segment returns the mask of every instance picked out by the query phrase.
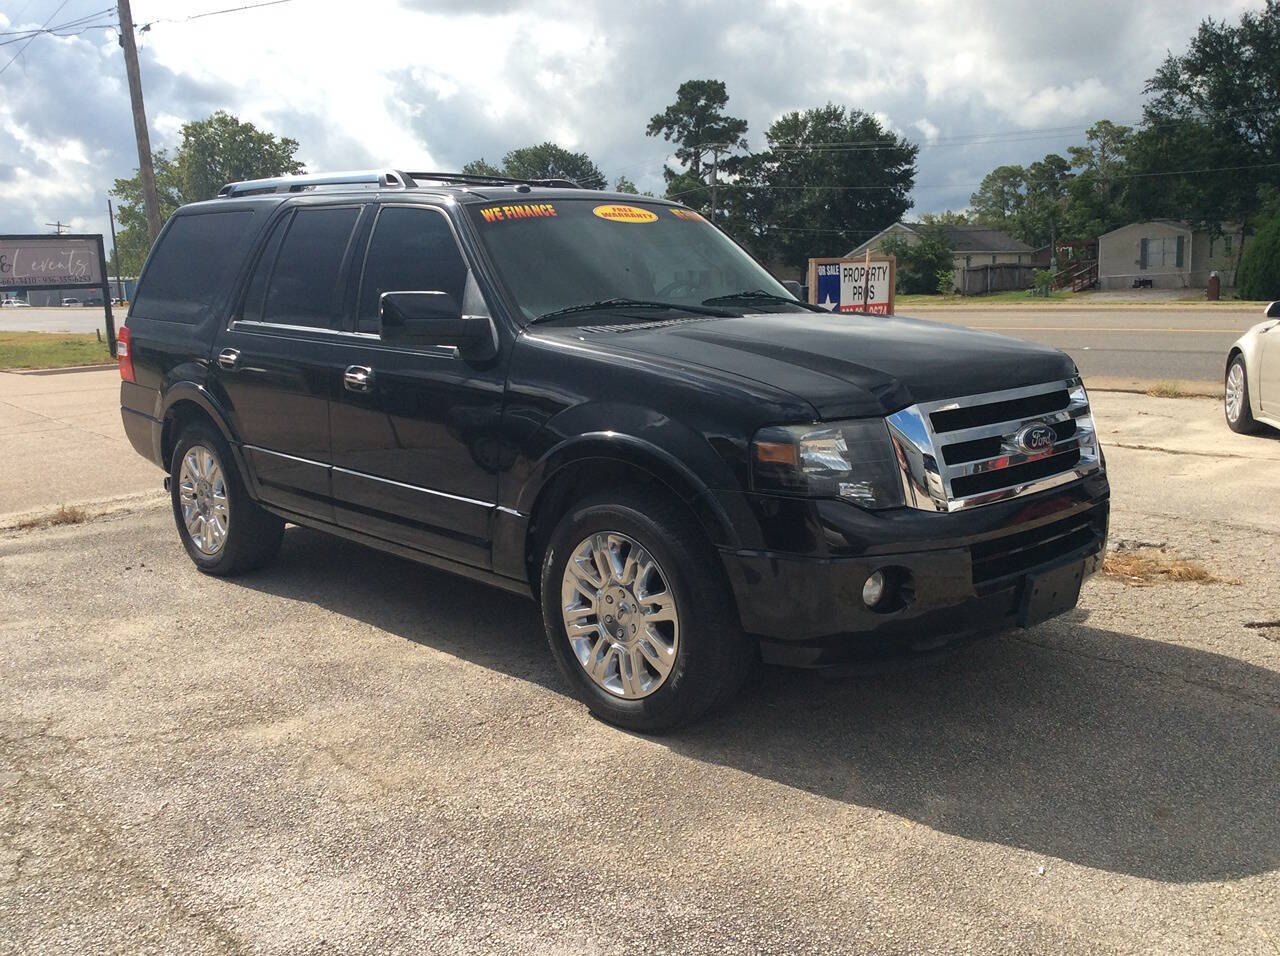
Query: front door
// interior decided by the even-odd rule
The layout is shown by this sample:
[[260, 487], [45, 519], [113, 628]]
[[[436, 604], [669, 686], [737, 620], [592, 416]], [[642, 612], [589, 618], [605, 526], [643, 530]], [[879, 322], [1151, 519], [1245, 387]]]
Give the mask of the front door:
[[341, 331], [345, 282], [352, 241], [364, 206], [349, 204], [330, 206], [304, 205], [289, 210], [274, 224], [260, 254], [234, 318], [215, 344], [211, 367], [261, 499], [293, 512], [333, 520], [330, 468], [330, 408], [346, 365], [345, 335]]
[[1280, 416], [1280, 324], [1276, 324], [1258, 336], [1260, 352], [1260, 366], [1256, 381], [1249, 381], [1250, 389], [1258, 388], [1259, 402], [1261, 409], [1267, 417]]
[[471, 362], [449, 347], [400, 347], [382, 338], [378, 297], [387, 291], [444, 291], [472, 315], [486, 311], [459, 247], [453, 227], [443, 211], [429, 206], [387, 204], [379, 209], [365, 257], [358, 293], [353, 301], [354, 327], [361, 343], [349, 347], [351, 368], [332, 407], [331, 422], [334, 497], [337, 522], [360, 531], [480, 567], [490, 566], [490, 524], [495, 506], [501, 445], [498, 440], [506, 372], [501, 359]]

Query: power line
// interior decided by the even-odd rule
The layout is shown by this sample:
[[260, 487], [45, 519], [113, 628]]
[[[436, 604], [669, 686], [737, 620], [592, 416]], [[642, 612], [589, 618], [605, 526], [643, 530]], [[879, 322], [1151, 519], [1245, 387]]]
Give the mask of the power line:
[[0, 36], [16, 36], [23, 37], [35, 34], [47, 33], [78, 25], [85, 21], [91, 20], [112, 12], [112, 7], [95, 13], [82, 16], [53, 27], [45, 27], [32, 29], [4, 31], [0, 32]]
[[[904, 188], [900, 185], [850, 185], [836, 184], [780, 185], [769, 186], [741, 182], [720, 184], [726, 188], [737, 188], [758, 189], [762, 191], [783, 190], [832, 190], [855, 191], [894, 190]], [[1108, 177], [1113, 180], [1120, 180], [1246, 170], [1280, 167], [1280, 162], [1258, 164], [1124, 174]], [[912, 184], [909, 190], [926, 189], [942, 189], [975, 188], [982, 186], [981, 182], [973, 183], [952, 183]], [[673, 199], [710, 188], [703, 186], [672, 194], [667, 197]]]
[[169, 18], [160, 18], [146, 22], [140, 27], [140, 31], [148, 30], [152, 25], [164, 23], [182, 23], [223, 14], [245, 11], [292, 2], [292, 0], [262, 0], [262, 2], [248, 4], [236, 7], [210, 11], [185, 17]]
[[[31, 35], [26, 41], [9, 62], [2, 68], [0, 68], [0, 75], [4, 74], [22, 54], [35, 37], [35, 35]], [[67, 3], [70, 0], [62, 0], [62, 1], [42, 26], [42, 29], [48, 25]]]

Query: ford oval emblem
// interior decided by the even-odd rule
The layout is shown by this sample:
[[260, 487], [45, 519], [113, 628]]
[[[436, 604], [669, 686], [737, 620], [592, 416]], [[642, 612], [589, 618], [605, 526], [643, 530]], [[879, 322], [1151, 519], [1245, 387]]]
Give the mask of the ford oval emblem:
[[1031, 423], [1021, 428], [1015, 435], [1014, 442], [1021, 451], [1030, 454], [1035, 454], [1051, 450], [1057, 441], [1057, 434], [1052, 427], [1044, 423]]

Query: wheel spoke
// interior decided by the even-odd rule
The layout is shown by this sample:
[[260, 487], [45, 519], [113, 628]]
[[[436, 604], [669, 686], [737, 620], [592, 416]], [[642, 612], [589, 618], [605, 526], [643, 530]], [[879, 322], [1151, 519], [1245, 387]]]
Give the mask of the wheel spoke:
[[672, 622], [676, 621], [676, 612], [674, 599], [670, 592], [662, 592], [657, 594], [640, 596], [641, 613], [647, 623], [653, 623], [665, 621]]
[[619, 655], [619, 665], [620, 677], [624, 690], [629, 696], [636, 697], [643, 696], [645, 691], [645, 669], [637, 649], [633, 646], [627, 653]]
[[597, 682], [603, 684], [607, 678], [611, 663], [616, 653], [616, 646], [602, 636], [592, 648], [587, 667], [589, 673]]
[[597, 534], [592, 541], [592, 557], [603, 584], [616, 579], [613, 557], [610, 551], [607, 535]]
[[658, 675], [660, 681], [668, 675], [674, 662], [674, 652], [650, 632], [636, 644], [636, 650], [645, 659]]

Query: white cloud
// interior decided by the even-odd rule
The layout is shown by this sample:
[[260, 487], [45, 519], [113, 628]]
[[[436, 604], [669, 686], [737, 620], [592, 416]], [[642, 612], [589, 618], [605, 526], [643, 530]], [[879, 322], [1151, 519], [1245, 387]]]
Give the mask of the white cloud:
[[[916, 211], [965, 206], [972, 184], [998, 163], [1028, 161], [1081, 140], [1084, 126], [1100, 117], [1132, 122], [1140, 113], [1142, 84], [1169, 49], [1180, 49], [1205, 16], [1233, 19], [1262, 0], [1081, 0], [1070, 5], [980, 0], [916, 0], [851, 8], [845, 0], [523, 0], [365, 0], [357, 5], [329, 0], [299, 2], [186, 22], [158, 22], [141, 37], [143, 77], [155, 148], [173, 147], [181, 124], [221, 108], [301, 143], [300, 155], [312, 169], [368, 165], [453, 169], [481, 155], [495, 162], [510, 148], [548, 139], [589, 152], [610, 178], [626, 173], [643, 189], [662, 190], [661, 168], [673, 146], [643, 134], [648, 117], [666, 107], [685, 78], [717, 77], [728, 83], [731, 113], [748, 119], [752, 145], [762, 145], [764, 129], [784, 112], [834, 101], [905, 125], [906, 136], [922, 144]], [[132, 174], [136, 159], [122, 59], [114, 33], [99, 31], [64, 39], [38, 37], [4, 77], [0, 103], [0, 231], [29, 231], [57, 218], [105, 231], [104, 200], [114, 178]], [[961, 139], [1071, 124], [1078, 128], [1055, 136], [960, 146]], [[172, 0], [133, 0], [137, 23], [179, 18]], [[22, 20], [43, 19], [53, 4], [36, 2]]]

